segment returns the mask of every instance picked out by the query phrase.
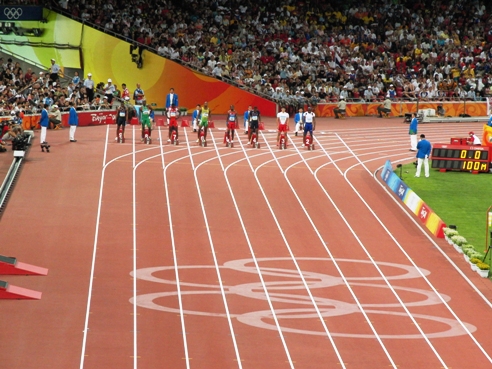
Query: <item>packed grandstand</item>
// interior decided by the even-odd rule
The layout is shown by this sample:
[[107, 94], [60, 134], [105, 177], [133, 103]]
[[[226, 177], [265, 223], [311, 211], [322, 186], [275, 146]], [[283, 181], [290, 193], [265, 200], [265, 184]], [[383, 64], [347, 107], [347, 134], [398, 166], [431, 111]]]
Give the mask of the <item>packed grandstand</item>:
[[[389, 97], [396, 100], [481, 100], [492, 95], [492, 32], [491, 3], [483, 1], [409, 1], [377, 0], [363, 3], [352, 1], [313, 1], [189, 0], [171, 1], [129, 0], [83, 0], [79, 2], [41, 1], [9, 1], [5, 3], [41, 4], [74, 19], [123, 39], [134, 45], [137, 59], [143, 53], [152, 52], [209, 75], [253, 92], [279, 103], [317, 104], [321, 102], [336, 102], [342, 97], [350, 101], [373, 102]], [[71, 80], [55, 83], [42, 71], [23, 70], [17, 62], [2, 54], [0, 79], [1, 111], [5, 114], [19, 110], [34, 110], [46, 101], [64, 108], [73, 100], [79, 109], [90, 109], [109, 106], [96, 93], [93, 101], [82, 86], [86, 76], [75, 77]]]

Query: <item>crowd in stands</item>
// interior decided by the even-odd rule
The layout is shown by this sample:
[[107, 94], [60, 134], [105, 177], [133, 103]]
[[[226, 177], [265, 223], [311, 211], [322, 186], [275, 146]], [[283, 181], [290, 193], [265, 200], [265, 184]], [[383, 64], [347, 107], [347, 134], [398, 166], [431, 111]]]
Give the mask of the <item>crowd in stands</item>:
[[458, 99], [479, 100], [492, 95], [492, 20], [490, 16], [492, 3], [480, 0], [465, 1], [425, 0], [320, 1], [312, 0], [182, 0], [178, 1], [162, 0], [85, 0], [69, 5], [67, 0], [52, 0], [56, 8], [97, 27], [138, 43], [140, 50], [152, 51], [215, 77], [254, 91], [278, 101], [336, 102], [342, 97], [358, 101], [379, 101], [387, 95], [395, 99], [444, 100]]
[[[373, 0], [361, 3], [352, 0], [338, 1], [294, 0], [176, 0], [84, 0], [68, 4], [67, 0], [40, 0], [33, 2], [48, 6], [135, 42], [142, 52], [155, 52], [210, 75], [285, 104], [300, 103], [338, 102], [341, 98], [356, 101], [382, 101], [386, 96], [396, 100], [481, 100], [492, 95], [492, 3], [484, 1], [404, 0]], [[0, 60], [0, 115], [18, 111], [36, 111], [42, 104], [57, 105], [63, 110], [71, 99], [79, 109], [109, 108], [103, 93], [89, 96], [83, 85], [84, 79], [77, 76], [69, 83], [61, 83], [51, 80], [47, 72], [23, 71], [19, 64], [5, 57]], [[122, 92], [115, 86], [115, 97]]]
[[[50, 122], [50, 128], [61, 129], [61, 112], [69, 110], [72, 101], [78, 110], [91, 110], [110, 109], [111, 107], [108, 97], [115, 101], [123, 101], [120, 95], [121, 91], [115, 85], [111, 95], [106, 96], [104, 88], [108, 85], [100, 82], [90, 94], [77, 74], [70, 80], [62, 81], [58, 75], [49, 73], [49, 69], [35, 73], [30, 67], [25, 71], [21, 68], [20, 63], [8, 56], [0, 55], [0, 152], [5, 151], [5, 144], [23, 133], [23, 118], [25, 114], [37, 114], [45, 107], [48, 111]], [[56, 64], [54, 58], [52, 63]]]

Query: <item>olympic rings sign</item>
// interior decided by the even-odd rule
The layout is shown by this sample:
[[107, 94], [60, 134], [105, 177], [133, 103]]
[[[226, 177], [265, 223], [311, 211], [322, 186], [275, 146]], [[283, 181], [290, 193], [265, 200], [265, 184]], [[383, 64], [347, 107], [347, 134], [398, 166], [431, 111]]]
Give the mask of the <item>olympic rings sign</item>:
[[17, 20], [18, 19], [22, 16], [23, 12], [23, 9], [21, 8], [13, 8], [5, 7], [3, 12], [6, 17], [10, 20], [13, 19]]

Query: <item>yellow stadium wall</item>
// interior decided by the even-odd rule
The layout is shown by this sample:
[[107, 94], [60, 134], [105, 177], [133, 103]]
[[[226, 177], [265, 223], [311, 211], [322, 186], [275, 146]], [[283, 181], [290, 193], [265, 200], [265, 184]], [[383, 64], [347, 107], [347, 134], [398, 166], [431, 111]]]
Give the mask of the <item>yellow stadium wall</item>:
[[206, 100], [214, 113], [223, 114], [227, 112], [231, 104], [240, 112], [246, 110], [249, 105], [258, 106], [259, 110], [266, 116], [276, 115], [276, 105], [269, 101], [230, 85], [186, 68], [177, 63], [149, 52], [144, 51], [143, 55], [144, 59], [142, 69], [138, 69], [136, 65], [132, 60], [129, 50], [129, 44], [125, 42], [88, 27], [83, 27], [82, 48], [85, 73], [91, 72], [96, 82], [105, 81], [109, 78], [120, 87], [124, 82], [132, 93], [135, 88], [136, 84], [140, 83], [148, 103], [155, 103], [159, 106], [164, 106], [167, 93], [172, 86], [179, 97], [179, 105], [192, 110], [198, 103], [203, 104]]
[[132, 93], [138, 83], [140, 83], [148, 103], [155, 103], [160, 107], [165, 105], [166, 96], [172, 86], [179, 97], [179, 105], [192, 111], [197, 104], [202, 104], [207, 101], [213, 113], [225, 114], [233, 104], [236, 110], [242, 113], [249, 105], [257, 106], [264, 116], [272, 116], [276, 114], [276, 104], [241, 89], [193, 71], [179, 64], [150, 52], [143, 51], [143, 69], [138, 69], [136, 64], [132, 61], [128, 43], [82, 24], [62, 15], [45, 9], [44, 13], [47, 23], [33, 22], [20, 22], [21, 27], [29, 28], [38, 27], [44, 29], [42, 37], [32, 37], [8, 36], [10, 40], [50, 44], [69, 45], [81, 48], [67, 49], [37, 46], [1, 45], [6, 49], [42, 65], [49, 66], [51, 58], [55, 58], [62, 68], [70, 68], [83, 69], [85, 75], [91, 72], [96, 83], [106, 82], [109, 77], [119, 88], [124, 82]]

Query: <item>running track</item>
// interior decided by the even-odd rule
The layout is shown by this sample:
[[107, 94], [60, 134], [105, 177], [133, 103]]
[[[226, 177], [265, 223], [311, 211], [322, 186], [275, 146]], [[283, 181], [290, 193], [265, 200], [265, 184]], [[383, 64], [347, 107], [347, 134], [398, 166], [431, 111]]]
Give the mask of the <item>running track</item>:
[[[35, 145], [31, 150], [2, 219], [3, 234], [0, 254], [15, 256], [21, 261], [49, 268], [48, 277], [3, 277], [12, 284], [44, 292], [41, 301], [1, 301], [0, 362], [1, 369], [40, 369], [255, 368], [492, 368], [491, 306], [492, 296], [490, 281], [478, 277], [446, 243], [429, 235], [386, 189], [376, 173], [388, 158], [394, 163], [410, 161], [408, 127], [398, 119], [353, 118], [343, 121], [319, 119], [314, 152], [300, 148], [300, 137], [293, 137], [288, 150], [280, 151], [275, 146], [276, 133], [263, 131], [261, 149], [248, 148], [243, 133], [232, 150], [222, 144], [224, 130], [212, 129], [208, 148], [197, 147], [191, 129], [181, 129], [180, 146], [161, 145], [167, 132], [155, 130], [153, 145], [142, 145], [132, 127], [127, 127], [127, 144], [114, 144], [114, 126], [78, 128], [76, 145], [68, 142], [68, 130], [48, 132], [52, 153], [41, 153]], [[419, 130], [435, 143], [482, 128], [480, 123], [420, 125]], [[274, 128], [273, 119], [266, 119], [267, 128]]]

